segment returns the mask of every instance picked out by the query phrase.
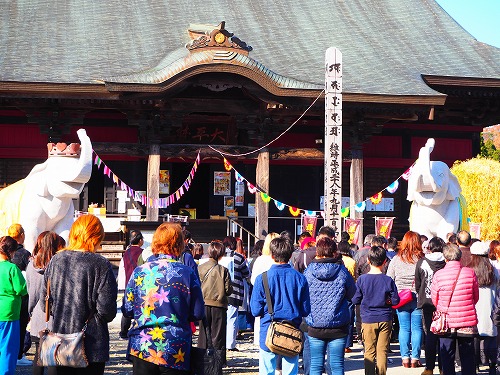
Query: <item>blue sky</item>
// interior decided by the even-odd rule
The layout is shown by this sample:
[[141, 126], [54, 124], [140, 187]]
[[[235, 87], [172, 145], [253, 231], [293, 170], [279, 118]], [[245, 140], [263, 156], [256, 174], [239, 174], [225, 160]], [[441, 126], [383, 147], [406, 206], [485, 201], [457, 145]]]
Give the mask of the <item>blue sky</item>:
[[466, 30], [478, 40], [500, 48], [500, 0], [436, 0], [447, 13], [452, 17]]

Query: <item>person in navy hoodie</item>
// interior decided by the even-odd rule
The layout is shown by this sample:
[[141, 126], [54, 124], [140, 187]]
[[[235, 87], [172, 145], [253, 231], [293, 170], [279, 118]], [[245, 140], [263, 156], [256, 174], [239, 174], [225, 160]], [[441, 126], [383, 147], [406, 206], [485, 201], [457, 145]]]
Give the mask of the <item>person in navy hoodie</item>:
[[[303, 318], [309, 314], [311, 309], [308, 284], [306, 278], [298, 272], [288, 263], [294, 249], [292, 243], [284, 237], [279, 237], [272, 240], [270, 245], [272, 258], [275, 262], [267, 272], [269, 286], [274, 312], [274, 320], [280, 321], [285, 320], [291, 321], [298, 328]], [[261, 317], [260, 324], [260, 332], [264, 333], [268, 330], [271, 320], [267, 307], [262, 275], [258, 275], [255, 281], [250, 303], [252, 315]], [[271, 352], [265, 343], [266, 335], [260, 334], [259, 375], [275, 375], [277, 354]], [[283, 356], [282, 365], [282, 375], [294, 375], [298, 373], [298, 355], [291, 357]]]
[[333, 375], [344, 375], [344, 357], [346, 342], [351, 321], [351, 315], [349, 309], [349, 302], [354, 295], [356, 288], [354, 280], [352, 276], [343, 264], [342, 255], [337, 250], [337, 246], [334, 240], [326, 237], [317, 241], [316, 248], [316, 256], [304, 273], [309, 286], [311, 305], [311, 312], [306, 318], [307, 323], [310, 349], [310, 375], [322, 375], [325, 356], [327, 350], [329, 363]]
[[387, 369], [387, 352], [390, 341], [392, 329], [393, 305], [397, 305], [400, 300], [397, 289], [393, 279], [383, 273], [383, 269], [387, 261], [386, 250], [380, 246], [372, 246], [368, 253], [368, 262], [370, 266], [370, 271], [358, 278], [356, 286], [357, 290], [351, 302], [356, 305], [360, 304], [360, 312], [362, 320], [362, 333], [365, 351], [364, 358], [365, 375], [386, 375]]

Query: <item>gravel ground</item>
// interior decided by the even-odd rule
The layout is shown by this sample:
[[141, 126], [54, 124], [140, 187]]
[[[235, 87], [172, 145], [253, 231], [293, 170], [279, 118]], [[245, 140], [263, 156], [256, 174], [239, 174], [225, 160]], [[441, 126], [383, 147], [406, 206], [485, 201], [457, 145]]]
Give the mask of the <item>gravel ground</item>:
[[[253, 345], [253, 332], [242, 332], [242, 338], [238, 340], [237, 347], [240, 352], [227, 352], [227, 366], [223, 370], [223, 374], [237, 374], [258, 375], [258, 358], [259, 352], [257, 347]], [[130, 363], [125, 360], [125, 354], [127, 346], [127, 341], [119, 339], [118, 333], [120, 326], [121, 314], [119, 314], [109, 326], [110, 332], [110, 340], [111, 360], [106, 364], [105, 374], [116, 374], [121, 375], [132, 374], [132, 368]], [[351, 353], [345, 354], [345, 372], [351, 375], [364, 375], [362, 346], [355, 344]], [[388, 373], [403, 375], [420, 375], [424, 368], [403, 368], [401, 365], [401, 360], [399, 356], [399, 345], [393, 343], [391, 346], [392, 353], [388, 355], [392, 363], [388, 363]], [[17, 367], [15, 375], [32, 375], [32, 366], [27, 367]], [[34, 355], [34, 345], [27, 354], [28, 359], [32, 360]], [[488, 374], [487, 367], [482, 366], [478, 374]], [[301, 367], [298, 374], [304, 374]], [[422, 350], [422, 363], [425, 354]], [[460, 374], [458, 367], [457, 374]], [[434, 374], [438, 374], [437, 369]]]
[[[227, 352], [228, 365], [224, 370], [224, 374], [258, 374], [258, 349], [253, 346], [253, 334], [249, 332], [244, 332], [242, 340], [238, 340], [238, 347], [241, 352]], [[106, 365], [105, 374], [112, 374], [119, 375], [132, 374], [132, 367], [130, 363], [124, 359], [128, 341], [119, 339], [118, 335], [120, 327], [121, 314], [118, 315], [109, 326], [110, 334], [110, 360]], [[16, 375], [32, 375], [32, 366], [16, 367]], [[34, 344], [28, 353], [27, 358], [33, 361], [34, 353]]]

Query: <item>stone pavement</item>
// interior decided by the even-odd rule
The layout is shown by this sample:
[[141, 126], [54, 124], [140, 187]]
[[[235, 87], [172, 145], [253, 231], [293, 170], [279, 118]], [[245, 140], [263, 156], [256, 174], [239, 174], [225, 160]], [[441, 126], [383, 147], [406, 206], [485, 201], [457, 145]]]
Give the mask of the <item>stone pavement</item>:
[[[258, 374], [258, 350], [253, 344], [253, 332], [243, 332], [242, 337], [237, 346], [240, 352], [227, 352], [228, 365], [223, 371], [224, 374], [242, 374], [251, 375]], [[106, 367], [105, 374], [110, 374], [121, 375], [132, 374], [132, 369], [130, 363], [125, 360], [125, 354], [127, 346], [127, 341], [119, 339], [118, 334], [120, 326], [121, 315], [120, 312], [109, 326], [110, 332], [110, 342], [111, 358]], [[346, 354], [345, 361], [345, 372], [349, 375], [364, 375], [363, 362], [363, 356], [361, 350], [361, 346], [355, 344], [352, 353]], [[399, 357], [399, 349], [398, 344], [391, 344], [391, 350], [394, 352], [389, 354], [389, 358], [393, 360], [393, 364], [388, 364], [388, 374], [401, 375], [421, 375], [423, 368], [410, 369], [401, 367], [401, 361]], [[32, 375], [32, 367], [18, 367], [16, 370], [16, 375]], [[27, 357], [32, 361], [34, 353], [34, 345], [29, 352]], [[486, 367], [481, 367], [479, 374], [487, 374], [488, 372]], [[301, 368], [299, 374], [304, 374]], [[460, 373], [458, 368], [456, 373]], [[437, 369], [434, 374], [438, 374]]]

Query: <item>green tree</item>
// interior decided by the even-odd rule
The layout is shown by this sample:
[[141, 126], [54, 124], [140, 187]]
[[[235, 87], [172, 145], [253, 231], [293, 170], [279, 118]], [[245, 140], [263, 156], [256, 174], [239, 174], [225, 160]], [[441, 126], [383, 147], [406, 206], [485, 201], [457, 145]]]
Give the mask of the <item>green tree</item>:
[[487, 139], [484, 139], [484, 133], [482, 133], [480, 139], [480, 151], [479, 156], [489, 159], [493, 160], [500, 161], [500, 151], [496, 148], [494, 143], [493, 140], [486, 135]]

